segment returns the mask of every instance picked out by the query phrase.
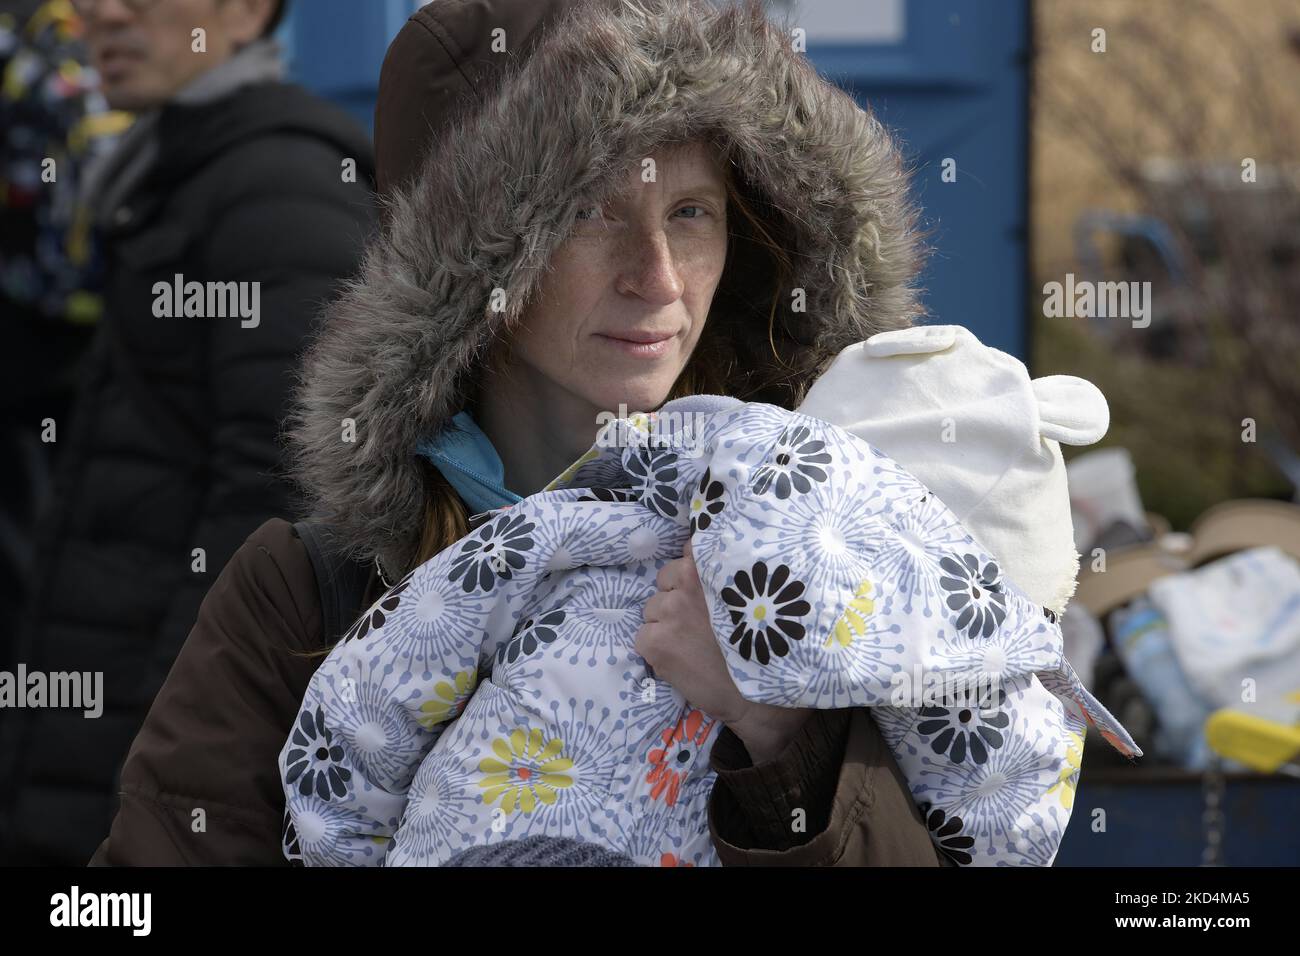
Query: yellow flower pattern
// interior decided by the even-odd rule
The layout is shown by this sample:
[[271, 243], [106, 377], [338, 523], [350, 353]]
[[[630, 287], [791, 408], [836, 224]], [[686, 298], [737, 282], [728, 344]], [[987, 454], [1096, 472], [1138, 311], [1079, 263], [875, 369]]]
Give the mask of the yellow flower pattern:
[[573, 785], [572, 777], [562, 772], [573, 769], [573, 761], [561, 755], [564, 745], [557, 737], [547, 741], [541, 729], [513, 730], [508, 739], [498, 737], [491, 746], [497, 758], [484, 758], [477, 769], [485, 775], [477, 784], [485, 789], [484, 798], [486, 803], [493, 804], [500, 796], [502, 809], [509, 813], [519, 810], [526, 814], [531, 813], [541, 804], [554, 805], [560, 791]]
[[592, 448], [569, 466], [563, 472], [544, 487], [543, 491], [551, 491], [565, 486], [582, 465], [598, 457], [600, 453], [600, 448]]
[[856, 590], [854, 598], [847, 606], [835, 624], [824, 646], [829, 647], [837, 644], [841, 647], [848, 647], [855, 638], [865, 634], [867, 626], [867, 618], [871, 616], [875, 609], [875, 603], [871, 595], [873, 586], [870, 580], [864, 580]]
[[416, 721], [425, 729], [431, 730], [434, 726], [457, 717], [474, 690], [477, 682], [477, 672], [471, 669], [456, 674], [454, 678], [454, 686], [446, 681], [440, 681], [433, 687], [438, 699], [423, 702], [420, 707], [421, 712]]
[[1060, 772], [1058, 782], [1047, 790], [1048, 795], [1059, 790], [1058, 797], [1062, 806], [1071, 810], [1080, 772], [1084, 742], [1082, 735], [1070, 730], [1068, 734], [1071, 741], [1067, 746], [1066, 764]]

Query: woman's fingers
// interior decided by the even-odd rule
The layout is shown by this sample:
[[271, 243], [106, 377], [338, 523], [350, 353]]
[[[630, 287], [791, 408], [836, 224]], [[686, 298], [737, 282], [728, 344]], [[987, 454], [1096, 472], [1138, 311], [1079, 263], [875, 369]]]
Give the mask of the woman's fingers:
[[638, 631], [634, 640], [634, 650], [653, 668], [664, 663], [661, 654], [662, 649], [671, 645], [663, 637], [663, 625], [657, 622], [647, 622]]
[[671, 592], [660, 591], [648, 599], [643, 609], [643, 620], [648, 624], [661, 622], [665, 615], [664, 603], [663, 599]]
[[634, 645], [636, 651], [646, 662], [655, 678], [669, 684], [693, 706], [731, 726], [748, 712], [749, 704], [740, 694], [728, 671], [722, 650], [717, 643], [710, 620], [708, 606], [689, 548], [684, 557], [667, 563], [656, 578], [656, 585], [662, 589], [646, 602], [643, 613], [646, 623], [638, 630]]
[[683, 559], [673, 559], [660, 568], [656, 576], [656, 586], [663, 592], [680, 586], [679, 580], [680, 576], [679, 567]]
[[694, 560], [690, 553], [689, 542], [684, 557], [667, 562], [659, 571], [656, 577], [656, 585], [662, 592], [672, 589], [683, 590], [702, 590]]

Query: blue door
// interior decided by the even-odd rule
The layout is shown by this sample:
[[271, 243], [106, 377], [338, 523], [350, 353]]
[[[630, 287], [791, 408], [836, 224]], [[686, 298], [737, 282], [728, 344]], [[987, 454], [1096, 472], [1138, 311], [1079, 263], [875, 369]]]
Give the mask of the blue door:
[[933, 251], [922, 281], [931, 322], [966, 325], [985, 343], [1024, 359], [1027, 351], [1028, 287], [1027, 249], [1030, 8], [1027, 0], [772, 0], [777, 13], [792, 10], [792, 20], [806, 30], [808, 56], [822, 74], [842, 86], [900, 136], [915, 171], [915, 185]]

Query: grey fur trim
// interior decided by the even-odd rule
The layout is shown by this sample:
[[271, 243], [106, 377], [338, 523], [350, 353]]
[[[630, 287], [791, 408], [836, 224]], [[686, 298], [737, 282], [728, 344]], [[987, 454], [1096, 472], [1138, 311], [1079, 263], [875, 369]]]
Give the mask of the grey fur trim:
[[[504, 69], [481, 103], [440, 141], [407, 191], [396, 196], [381, 233], [369, 245], [360, 274], [326, 310], [320, 333], [306, 354], [288, 428], [293, 470], [318, 519], [329, 523], [356, 557], [378, 556], [393, 579], [412, 568], [423, 522], [425, 479], [413, 448], [465, 405], [465, 390], [491, 342], [519, 317], [579, 209], [619, 188], [629, 167], [663, 143], [707, 138], [728, 145], [745, 180], [782, 215], [797, 286], [806, 289], [807, 312], [781, 317], [789, 326], [786, 362], [806, 385], [844, 347], [880, 331], [909, 325], [920, 311], [913, 285], [922, 255], [905, 167], [885, 127], [792, 50], [789, 29], [769, 20], [758, 2], [716, 6], [704, 0], [599, 0], [578, 4], [550, 26], [531, 56]], [[767, 324], [753, 323], [741, 331], [754, 356], [768, 350]], [[750, 362], [737, 372], [751, 384], [777, 374]], [[495, 286], [506, 290], [506, 312], [490, 313], [487, 299]], [[345, 417], [356, 422], [356, 442], [340, 440]]]

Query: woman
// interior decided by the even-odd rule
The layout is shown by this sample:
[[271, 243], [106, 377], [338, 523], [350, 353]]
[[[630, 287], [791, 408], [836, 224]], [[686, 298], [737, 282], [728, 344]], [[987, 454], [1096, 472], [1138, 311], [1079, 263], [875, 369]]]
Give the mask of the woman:
[[[845, 95], [820, 79], [756, 3], [717, 10], [703, 0], [576, 0], [518, 46], [528, 59], [491, 53], [500, 26], [510, 47], [513, 25], [479, 3], [426, 6], [394, 43], [384, 73], [408, 81], [435, 42], [476, 90], [479, 101], [454, 109], [427, 159], [391, 161], [387, 185], [401, 183], [360, 278], [329, 310], [322, 334], [307, 356], [291, 431], [295, 474], [347, 552], [374, 563], [366, 606], [408, 571], [467, 533], [473, 512], [537, 491], [591, 446], [601, 413], [653, 408], [678, 395], [704, 391], [793, 407], [814, 375], [845, 345], [913, 319], [918, 255], [904, 173], [888, 134]], [[123, 808], [94, 862], [278, 862], [281, 797], [275, 762], [320, 651], [339, 635], [324, 635], [312, 566], [287, 522], [267, 522], [222, 573], [123, 770]], [[711, 756], [719, 777], [709, 806], [712, 836], [726, 864], [938, 865], [940, 858], [868, 711], [807, 712], [745, 704], [731, 683], [709, 627], [694, 567], [686, 555], [663, 568], [636, 645], [661, 677], [725, 725]], [[380, 165], [420, 140], [419, 126], [395, 122], [393, 84], [376, 111]]]

